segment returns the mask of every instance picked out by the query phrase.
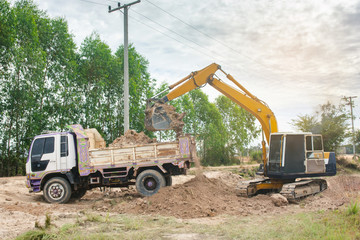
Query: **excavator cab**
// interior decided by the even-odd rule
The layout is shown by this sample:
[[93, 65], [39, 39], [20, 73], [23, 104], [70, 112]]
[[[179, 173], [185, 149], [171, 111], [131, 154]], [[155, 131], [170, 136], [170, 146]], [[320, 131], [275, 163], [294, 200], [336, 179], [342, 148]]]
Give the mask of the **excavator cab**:
[[270, 144], [267, 171], [267, 176], [271, 178], [280, 179], [292, 179], [308, 177], [327, 176], [331, 176], [336, 174], [336, 165], [335, 154], [324, 152], [323, 145], [322, 136], [318, 134], [306, 133], [272, 133], [270, 137]]

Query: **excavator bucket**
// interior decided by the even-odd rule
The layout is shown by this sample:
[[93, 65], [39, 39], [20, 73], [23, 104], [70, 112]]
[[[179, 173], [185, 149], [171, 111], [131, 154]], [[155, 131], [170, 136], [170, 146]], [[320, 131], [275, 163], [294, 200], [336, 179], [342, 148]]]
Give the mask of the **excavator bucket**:
[[171, 129], [171, 120], [167, 114], [167, 113], [163, 107], [159, 104], [156, 104], [152, 107], [147, 107], [145, 113], [146, 113], [145, 126], [147, 130], [152, 131], [168, 130]]
[[182, 133], [182, 129], [185, 124], [181, 121], [185, 115], [185, 113], [180, 114], [176, 112], [174, 107], [165, 103], [157, 102], [152, 104], [148, 101], [145, 113], [146, 114], [145, 121], [145, 126], [147, 130], [152, 131], [171, 130], [175, 130], [178, 136]]

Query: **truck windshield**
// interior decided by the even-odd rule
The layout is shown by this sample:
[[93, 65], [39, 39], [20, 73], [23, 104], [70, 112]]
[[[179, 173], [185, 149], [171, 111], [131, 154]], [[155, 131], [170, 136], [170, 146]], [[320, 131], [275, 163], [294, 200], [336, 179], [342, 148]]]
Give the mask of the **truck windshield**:
[[272, 163], [279, 163], [280, 161], [281, 154], [282, 136], [284, 135], [272, 135], [271, 137], [269, 153], [269, 162]]

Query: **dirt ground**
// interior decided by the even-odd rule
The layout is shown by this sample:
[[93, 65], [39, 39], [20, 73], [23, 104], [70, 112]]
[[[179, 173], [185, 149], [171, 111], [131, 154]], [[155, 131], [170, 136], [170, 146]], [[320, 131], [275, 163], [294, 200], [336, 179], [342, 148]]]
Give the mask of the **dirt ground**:
[[234, 187], [242, 180], [240, 176], [233, 173], [227, 169], [212, 171], [205, 169], [202, 175], [177, 176], [173, 178], [173, 186], [163, 188], [156, 194], [150, 197], [141, 197], [133, 187], [126, 189], [109, 189], [104, 192], [96, 189], [90, 191], [80, 200], [71, 201], [67, 204], [62, 205], [48, 204], [43, 199], [42, 194], [29, 193], [25, 185], [25, 177], [0, 178], [0, 235], [0, 239], [11, 239], [24, 232], [33, 229], [36, 221], [44, 222], [45, 214], [51, 214], [52, 222], [57, 226], [73, 222], [85, 212], [120, 214], [122, 213], [133, 214], [158, 215], [171, 216], [181, 219], [215, 219], [220, 222], [222, 214], [235, 215], [239, 217], [282, 214], [332, 209], [336, 209], [343, 205], [360, 196], [360, 175], [341, 175], [327, 178], [329, 188], [320, 194], [306, 198], [298, 203], [292, 203], [279, 207], [275, 206], [270, 194], [266, 195], [258, 195], [249, 199], [236, 196]]

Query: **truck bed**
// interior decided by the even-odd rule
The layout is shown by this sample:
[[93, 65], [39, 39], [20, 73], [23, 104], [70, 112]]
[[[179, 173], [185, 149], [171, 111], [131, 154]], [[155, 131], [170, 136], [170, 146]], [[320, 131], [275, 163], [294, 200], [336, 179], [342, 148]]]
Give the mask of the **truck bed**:
[[119, 167], [138, 166], [146, 164], [158, 165], [163, 163], [170, 162], [183, 161], [185, 160], [192, 161], [195, 147], [190, 138], [188, 137], [179, 138], [180, 141], [159, 143], [153, 143], [136, 145], [117, 147], [112, 147], [97, 149], [93, 149], [89, 150], [90, 166], [96, 169], [101, 169], [107, 166], [110, 167]]

